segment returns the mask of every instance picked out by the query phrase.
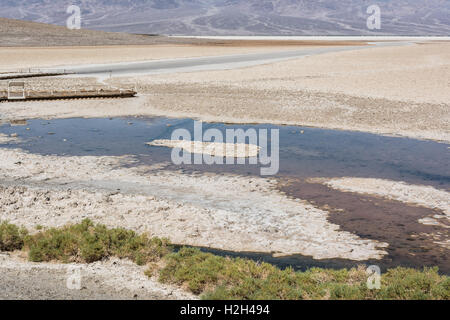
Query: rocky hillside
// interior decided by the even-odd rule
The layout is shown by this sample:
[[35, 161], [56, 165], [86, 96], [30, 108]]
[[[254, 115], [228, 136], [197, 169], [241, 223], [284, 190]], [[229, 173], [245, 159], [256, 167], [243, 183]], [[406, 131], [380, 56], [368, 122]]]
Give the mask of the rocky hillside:
[[[0, 5], [0, 16], [10, 18], [64, 25], [69, 15], [66, 11], [69, 4], [77, 4], [82, 10], [82, 27], [97, 30], [150, 34], [213, 35], [446, 35], [450, 35], [450, 0], [342, 0], [338, 1], [332, 0], [72, 0], [1, 0]], [[380, 5], [382, 19], [381, 30], [371, 31], [366, 28], [367, 7], [374, 4]]]
[[173, 38], [162, 36], [136, 35], [132, 34], [114, 32], [108, 32], [84, 29], [78, 30], [70, 30], [65, 27], [61, 26], [12, 19], [0, 18], [0, 47], [22, 46], [33, 47], [62, 46], [82, 46], [123, 45], [133, 45], [172, 44], [208, 44], [215, 45], [214, 41], [199, 39], [193, 39]]

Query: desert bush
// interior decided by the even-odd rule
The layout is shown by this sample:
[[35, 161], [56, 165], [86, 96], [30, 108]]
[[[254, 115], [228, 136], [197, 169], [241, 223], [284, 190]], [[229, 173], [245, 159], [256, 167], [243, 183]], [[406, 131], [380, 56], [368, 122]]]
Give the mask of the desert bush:
[[10, 251], [19, 250], [23, 248], [24, 242], [24, 238], [27, 233], [25, 229], [17, 227], [16, 225], [10, 224], [6, 222], [2, 222], [0, 225], [0, 251]]
[[400, 267], [389, 270], [382, 275], [380, 290], [371, 290], [367, 288], [367, 275], [363, 266], [357, 268], [336, 270], [330, 269], [312, 268], [304, 272], [299, 272], [289, 268], [283, 270], [271, 264], [257, 262], [248, 259], [223, 257], [204, 252], [193, 248], [182, 248], [175, 253], [168, 240], [148, 237], [122, 228], [109, 228], [100, 224], [95, 224], [89, 220], [84, 220], [80, 223], [59, 228], [41, 229], [37, 234], [29, 235], [26, 230], [5, 222], [0, 224], [0, 251], [27, 250], [30, 261], [94, 262], [113, 256], [120, 258], [128, 258], [140, 265], [149, 264], [146, 274], [150, 277], [158, 274], [161, 282], [174, 284], [184, 287], [205, 299], [218, 300], [254, 300], [343, 299], [348, 300], [369, 299], [398, 300], [437, 299], [450, 300], [450, 277], [440, 275], [437, 268], [425, 268], [421, 270]]
[[138, 235], [133, 231], [120, 228], [109, 229], [105, 226], [99, 224], [95, 225], [91, 220], [86, 219], [79, 224], [71, 225], [60, 228], [53, 228], [46, 230], [25, 238], [25, 245], [29, 252], [29, 259], [34, 262], [57, 260], [65, 262], [83, 262], [90, 263], [114, 256], [121, 258], [128, 258], [140, 265], [157, 260], [171, 251], [169, 242], [165, 239], [149, 238], [145, 235]]
[[178, 252], [168, 255], [165, 259], [166, 263], [164, 268], [160, 271], [160, 281], [179, 285], [187, 288], [195, 294], [202, 294], [203, 299], [220, 300], [270, 300], [327, 299], [337, 300], [342, 299], [349, 300], [372, 299], [449, 299], [450, 289], [450, 277], [439, 275], [437, 268], [420, 271], [414, 269], [398, 268], [390, 270], [382, 276], [382, 286], [380, 290], [368, 290], [367, 285], [367, 276], [363, 267], [350, 269], [333, 270], [314, 268], [304, 272], [297, 272], [290, 268], [283, 270], [266, 263], [260, 263], [247, 259], [219, 257], [196, 249], [184, 248]]
[[388, 270], [382, 277], [382, 285], [381, 290], [378, 291], [377, 298], [384, 299], [420, 300], [441, 299], [447, 300], [450, 299], [450, 278], [446, 277], [440, 276], [438, 272], [438, 268], [425, 268], [421, 271], [413, 269], [400, 267]]

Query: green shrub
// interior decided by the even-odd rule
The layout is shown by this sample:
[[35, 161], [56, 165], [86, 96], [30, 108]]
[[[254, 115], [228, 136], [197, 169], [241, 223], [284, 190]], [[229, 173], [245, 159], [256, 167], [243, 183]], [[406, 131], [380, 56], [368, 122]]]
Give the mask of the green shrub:
[[437, 299], [450, 299], [450, 277], [443, 277], [438, 274], [438, 268], [426, 268], [422, 271], [400, 267], [398, 268], [389, 270], [382, 276], [382, 285], [381, 289], [378, 293], [378, 297], [382, 299], [422, 300]]
[[6, 223], [8, 222], [4, 222], [0, 224], [0, 251], [10, 251], [19, 250], [23, 248], [24, 242], [24, 237], [27, 233], [27, 231], [12, 224]]
[[421, 271], [403, 268], [392, 269], [383, 275], [381, 280], [382, 286], [380, 290], [368, 290], [367, 285], [367, 277], [364, 267], [350, 269], [332, 270], [313, 268], [305, 272], [296, 272], [290, 268], [283, 270], [266, 263], [258, 263], [250, 260], [237, 258], [233, 259], [216, 256], [196, 249], [183, 248], [179, 252], [168, 255], [165, 259], [166, 265], [160, 272], [160, 281], [185, 286], [192, 292], [196, 294], [202, 294], [203, 299], [214, 300], [263, 300], [276, 299], [285, 300], [308, 299], [356, 300], [361, 299], [450, 299], [450, 277], [440, 276], [437, 269], [425, 269]]
[[[259, 263], [248, 259], [224, 257], [202, 252], [198, 249], [184, 248], [175, 253], [167, 240], [139, 235], [132, 231], [121, 228], [110, 229], [103, 225], [95, 224], [89, 220], [84, 220], [78, 224], [45, 230], [33, 235], [28, 235], [26, 230], [5, 222], [0, 224], [0, 251], [9, 251], [27, 249], [30, 261], [45, 261], [82, 262], [89, 263], [113, 256], [120, 258], [128, 258], [140, 265], [149, 264], [149, 269], [144, 273], [150, 277], [158, 273], [161, 282], [175, 284], [185, 287], [195, 294], [201, 294], [203, 299], [220, 300], [264, 300], [273, 299], [286, 300], [309, 299], [394, 299], [398, 300], [425, 299], [450, 299], [450, 277], [439, 275], [437, 268], [426, 268], [422, 271], [400, 267], [388, 270], [381, 278], [381, 290], [371, 290], [367, 289], [367, 275], [364, 267], [349, 269], [333, 270], [314, 268], [304, 272], [297, 272], [290, 268], [283, 270], [266, 263]], [[160, 268], [163, 261], [165, 266]]]
[[296, 273], [291, 269], [281, 270], [272, 265], [265, 263], [257, 263], [251, 260], [238, 258], [232, 259], [201, 252], [197, 249], [183, 248], [179, 252], [166, 256], [166, 265], [160, 272], [160, 281], [164, 282], [187, 286], [195, 294], [205, 293], [206, 299], [296, 299], [301, 295], [301, 291], [296, 281]]
[[80, 224], [72, 225], [57, 229], [55, 228], [49, 229], [25, 238], [25, 244], [29, 251], [29, 259], [34, 262], [57, 260], [65, 262], [69, 262], [73, 261], [90, 263], [114, 256], [121, 258], [127, 258], [131, 259], [140, 265], [150, 262], [158, 260], [163, 256], [171, 251], [170, 245], [167, 240], [154, 238], [150, 239], [145, 235], [137, 235], [135, 232], [121, 228], [109, 229], [103, 225], [96, 225], [89, 220], [83, 220]]

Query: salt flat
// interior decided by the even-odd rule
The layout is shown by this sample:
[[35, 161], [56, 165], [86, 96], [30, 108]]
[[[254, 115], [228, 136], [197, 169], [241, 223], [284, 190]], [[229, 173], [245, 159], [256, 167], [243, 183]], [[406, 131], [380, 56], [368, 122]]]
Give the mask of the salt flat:
[[[260, 123], [291, 124], [327, 128], [363, 131], [389, 135], [398, 135], [423, 139], [450, 141], [450, 124], [448, 78], [450, 70], [450, 44], [446, 42], [434, 42], [403, 47], [377, 47], [363, 50], [328, 53], [286, 61], [232, 70], [207, 71], [114, 78], [104, 80], [108, 84], [120, 87], [137, 87], [139, 98], [127, 100], [125, 108], [122, 101], [96, 101], [24, 102], [8, 104], [8, 108], [2, 108], [3, 119], [47, 117], [103, 117], [114, 116], [157, 115], [179, 117], [194, 117], [207, 121], [246, 123]], [[49, 79], [30, 80], [29, 86], [44, 88], [83, 87], [83, 83], [96, 84], [96, 79]]]
[[66, 46], [44, 47], [0, 47], [0, 71], [33, 68], [60, 68], [61, 66], [80, 65], [128, 62], [195, 57], [216, 56], [274, 51], [299, 49], [311, 47], [319, 47], [321, 43], [311, 43], [304, 46], [300, 41], [296, 44], [285, 44], [278, 42], [265, 45], [253, 45], [248, 43], [241, 45], [230, 45], [198, 44], [199, 45], [180, 44], [128, 45], [130, 46], [117, 45], [111, 46]]
[[[0, 103], [1, 123], [35, 118], [46, 119], [84, 117], [156, 116], [194, 118], [213, 122], [286, 124], [358, 131], [450, 142], [450, 43], [441, 39], [437, 41], [409, 39], [416, 43], [406, 46], [365, 46], [349, 41], [325, 42], [263, 39], [253, 42], [246, 39], [187, 40], [118, 35], [96, 46], [92, 45], [108, 34], [84, 32], [78, 34], [64, 30], [65, 37], [53, 37], [39, 47], [41, 37], [62, 29], [42, 27], [28, 47], [24, 47], [28, 31], [35, 26], [23, 22], [20, 34], [2, 34], [5, 43], [15, 47], [0, 47], [0, 69], [38, 68], [85, 65], [150, 63], [155, 65], [171, 59], [200, 59], [207, 65], [231, 55], [251, 55], [262, 57], [256, 65], [245, 63], [220, 70], [177, 69], [168, 74], [104, 76], [100, 79], [92, 76], [28, 79], [27, 88], [50, 90], [111, 87], [136, 88], [139, 94], [136, 98], [113, 100], [77, 100]], [[290, 197], [279, 188], [281, 179], [223, 173], [205, 173], [168, 170], [166, 162], [152, 166], [135, 164], [133, 156], [65, 156], [33, 154], [20, 149], [0, 148], [0, 218], [36, 231], [37, 226], [57, 227], [87, 219], [113, 227], [122, 227], [155, 236], [169, 238], [173, 243], [240, 252], [256, 252], [282, 256], [299, 254], [314, 259], [342, 259], [356, 263], [391, 258], [389, 245], [395, 243], [358, 230], [346, 229], [342, 223], [331, 223], [331, 213], [340, 209], [317, 205], [305, 197]], [[338, 177], [318, 180], [332, 189], [384, 198], [406, 205], [414, 204], [435, 210], [417, 223], [423, 228], [431, 226], [443, 234], [435, 244], [444, 262], [448, 248], [448, 192], [429, 187], [373, 178]], [[91, 284], [101, 281], [103, 285], [91, 293], [100, 297], [126, 297], [142, 290], [135, 286], [143, 284], [150, 297], [165, 299], [172, 294], [174, 298], [195, 298], [173, 288], [163, 286], [143, 277], [143, 269], [123, 261], [106, 261], [85, 267]], [[34, 279], [60, 297], [67, 295], [56, 283], [64, 277], [64, 266], [53, 264], [36, 265], [11, 256], [0, 256], [0, 266], [6, 285], [18, 288], [13, 294], [23, 297], [21, 288], [33, 288], [29, 278]], [[0, 144], [18, 142], [22, 136], [0, 135]], [[285, 55], [294, 50], [301, 53], [287, 59], [269, 59], [276, 55]], [[0, 90], [5, 90], [8, 82], [0, 82]], [[120, 288], [121, 292], [108, 292], [112, 288]], [[400, 240], [407, 241], [406, 232]]]

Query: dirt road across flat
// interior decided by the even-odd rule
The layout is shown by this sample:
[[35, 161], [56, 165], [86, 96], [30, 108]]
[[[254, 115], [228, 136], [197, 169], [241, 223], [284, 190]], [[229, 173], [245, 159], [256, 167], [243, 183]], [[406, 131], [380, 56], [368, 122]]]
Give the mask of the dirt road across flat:
[[266, 45], [259, 45], [245, 44], [241, 46], [221, 44], [216, 45], [208, 44], [176, 44], [133, 45], [125, 46], [120, 45], [108, 46], [35, 47], [0, 47], [0, 71], [7, 71], [19, 69], [38, 68], [61, 68], [61, 66], [126, 62], [145, 61], [163, 59], [189, 58], [193, 57], [216, 56], [253, 53], [296, 50], [307, 48], [323, 46], [319, 41], [314, 44], [302, 45], [302, 43], [295, 45], [283, 45], [283, 43], [269, 43]]
[[[336, 52], [349, 51], [368, 48], [363, 46], [335, 46], [327, 47], [323, 47], [303, 48], [299, 50], [266, 51], [254, 53], [250, 53], [235, 55], [208, 56], [183, 59], [164, 60], [121, 63], [92, 65], [78, 66], [63, 66], [62, 68], [78, 75], [93, 75], [99, 77], [113, 77], [131, 75], [160, 74], [212, 70], [225, 70], [241, 68], [293, 59], [306, 56], [317, 55], [332, 52]], [[400, 42], [398, 43], [389, 43], [377, 44], [381, 46], [401, 46], [406, 44]]]

